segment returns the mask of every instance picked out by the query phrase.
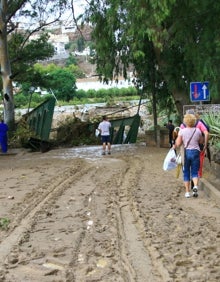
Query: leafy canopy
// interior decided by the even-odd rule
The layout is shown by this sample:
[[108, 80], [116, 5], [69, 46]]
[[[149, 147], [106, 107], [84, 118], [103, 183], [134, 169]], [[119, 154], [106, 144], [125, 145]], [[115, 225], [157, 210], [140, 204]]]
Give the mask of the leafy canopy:
[[38, 76], [40, 78], [39, 81], [39, 86], [40, 86], [50, 91], [52, 90], [58, 100], [70, 101], [74, 97], [76, 89], [76, 79], [73, 73], [69, 69], [68, 67], [60, 67], [54, 64], [50, 64], [46, 66], [44, 66], [40, 64], [36, 64], [35, 67], [35, 72]]
[[114, 0], [94, 0], [90, 2], [90, 6], [86, 13], [87, 19], [93, 25], [93, 32], [92, 36], [95, 43], [97, 69], [100, 77], [105, 80], [117, 78], [120, 74], [127, 78], [128, 71], [133, 68], [136, 75], [147, 88], [151, 92], [155, 91], [155, 81], [158, 89], [159, 85], [165, 85], [168, 89], [167, 93], [171, 93], [181, 113], [183, 104], [189, 103], [189, 85], [191, 81], [210, 81], [213, 102], [219, 101], [218, 91], [220, 86], [219, 77], [219, 68], [220, 48], [218, 26], [218, 21], [220, 14], [220, 3], [213, 0], [195, 0], [191, 1], [183, 0], [148, 0], [150, 1], [141, 0], [137, 1], [133, 0], [128, 1]]

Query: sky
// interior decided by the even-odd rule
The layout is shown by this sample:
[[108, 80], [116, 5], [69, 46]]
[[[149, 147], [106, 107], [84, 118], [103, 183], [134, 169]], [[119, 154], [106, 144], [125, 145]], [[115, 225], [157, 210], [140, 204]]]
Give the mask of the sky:
[[72, 3], [74, 3], [74, 7], [76, 14], [77, 15], [78, 15], [84, 11], [86, 5], [88, 5], [88, 1], [84, 0], [76, 0]]
[[[76, 17], [77, 17], [81, 14], [82, 14], [85, 9], [85, 6], [89, 4], [88, 3], [86, 0], [75, 0], [73, 1], [74, 7], [75, 18]], [[72, 19], [72, 11], [71, 11], [64, 13], [63, 19], [67, 21]]]
[[[85, 6], [88, 5], [88, 1], [84, 0], [73, 0], [75, 17], [76, 18], [81, 14], [82, 14], [85, 9]], [[17, 16], [17, 20], [19, 23], [19, 27], [24, 28], [28, 28], [32, 26], [35, 26], [35, 20], [31, 21], [30, 22], [30, 17], [26, 18], [26, 17]], [[69, 10], [64, 13], [61, 19], [62, 20], [68, 24], [66, 25], [71, 25], [73, 22], [72, 10]], [[50, 20], [51, 19], [47, 17], [46, 21]], [[53, 15], [51, 18], [52, 21], [53, 17]], [[29, 6], [26, 7], [30, 8]]]

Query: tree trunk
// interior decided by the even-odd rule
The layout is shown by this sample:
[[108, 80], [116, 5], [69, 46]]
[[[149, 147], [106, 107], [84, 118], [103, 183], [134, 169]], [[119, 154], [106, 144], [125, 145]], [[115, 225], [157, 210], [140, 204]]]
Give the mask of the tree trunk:
[[158, 137], [157, 131], [158, 127], [157, 118], [157, 107], [156, 94], [156, 90], [154, 86], [152, 94], [152, 109], [153, 113], [154, 125], [154, 135], [156, 146], [159, 147], [160, 145], [159, 143], [160, 141]]
[[4, 120], [7, 125], [8, 125], [9, 129], [10, 130], [14, 130], [15, 123], [14, 106], [13, 89], [11, 77], [11, 67], [9, 59], [8, 51], [7, 32], [6, 22], [4, 22], [5, 16], [4, 10], [5, 6], [5, 1], [2, 2], [4, 2], [1, 7], [0, 16], [0, 63], [1, 69], [2, 85], [3, 87], [2, 92], [4, 107]]
[[183, 118], [183, 107], [184, 105], [188, 105], [190, 104], [189, 97], [187, 97], [186, 92], [178, 90], [179, 89], [174, 89], [172, 93], [175, 104], [178, 112], [182, 120]]

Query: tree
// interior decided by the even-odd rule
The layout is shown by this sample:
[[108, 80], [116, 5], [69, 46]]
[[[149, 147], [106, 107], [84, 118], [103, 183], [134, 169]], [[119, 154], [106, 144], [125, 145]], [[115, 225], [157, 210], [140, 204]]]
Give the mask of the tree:
[[[217, 78], [220, 70], [219, 65], [220, 54], [219, 43], [219, 33], [217, 28], [218, 24], [218, 18], [220, 14], [220, 6], [219, 2], [206, 0], [198, 1], [182, 1], [178, 0], [175, 5], [173, 5], [169, 15], [166, 20], [166, 29], [168, 37], [166, 43], [164, 41], [164, 50], [161, 54], [162, 61], [166, 57], [163, 71], [168, 74], [167, 80], [171, 79], [173, 88], [176, 93], [174, 96], [176, 102], [181, 104], [182, 96], [189, 97], [189, 85], [191, 81], [210, 81], [212, 97], [212, 103], [220, 102], [218, 95], [220, 84]], [[183, 89], [184, 93], [179, 92], [179, 96], [176, 90], [179, 88]]]
[[217, 29], [220, 12], [220, 3], [216, 1], [202, 0], [186, 1], [188, 0], [153, 0], [147, 1], [141, 0], [137, 1], [133, 0], [129, 1], [111, 0], [107, 1], [103, 0], [92, 0], [86, 13], [87, 19], [91, 23], [93, 28], [92, 37], [95, 45], [96, 55], [95, 59], [99, 76], [106, 81], [117, 78], [120, 74], [127, 78], [127, 71], [133, 66], [136, 76], [142, 83], [145, 91], [152, 94], [155, 99], [157, 104], [162, 97], [157, 96], [162, 85], [166, 85], [167, 92], [162, 92], [166, 99], [171, 93], [180, 116], [182, 113], [183, 105], [190, 103], [189, 98], [189, 85], [191, 81], [200, 81], [209, 80], [215, 94], [213, 94], [213, 101], [219, 101], [218, 94], [220, 83], [217, 79], [219, 76], [220, 41]]
[[85, 78], [85, 74], [79, 66], [73, 64], [69, 65], [65, 68], [73, 74], [75, 78]]
[[73, 99], [76, 88], [75, 83], [75, 78], [71, 72], [70, 73], [67, 69], [63, 69], [59, 68], [61, 69], [57, 69], [48, 74], [48, 77], [47, 84], [54, 93], [57, 99], [67, 101], [65, 102], [69, 102], [72, 98]]
[[[142, 88], [141, 94], [145, 93], [152, 98], [152, 106], [154, 118], [154, 125], [156, 130], [157, 126], [157, 103], [159, 102], [158, 95], [159, 89], [165, 84], [163, 75], [158, 67], [159, 63], [157, 53], [161, 48], [158, 33], [154, 26], [159, 26], [165, 17], [167, 12], [167, 5], [166, 1], [155, 3], [155, 1], [148, 1], [149, 4], [144, 1], [115, 1], [108, 1], [108, 5], [105, 5], [105, 1], [92, 1], [87, 12], [88, 20], [92, 22], [93, 26], [92, 38], [95, 43], [95, 48], [96, 52], [95, 59], [97, 66], [97, 71], [100, 77], [105, 81], [116, 79], [122, 74], [127, 79], [127, 73], [132, 67], [136, 78], [138, 88]], [[155, 130], [155, 140], [157, 141], [157, 136]]]
[[77, 41], [77, 48], [79, 52], [82, 52], [84, 50], [85, 46], [85, 41], [83, 37], [80, 37]]
[[12, 67], [13, 75], [14, 79], [16, 79], [16, 83], [20, 83], [21, 84], [27, 82], [31, 82], [33, 86], [38, 86], [37, 84], [38, 82], [35, 76], [33, 80], [34, 64], [38, 61], [47, 59], [53, 56], [55, 52], [53, 45], [50, 43], [48, 43], [49, 36], [44, 30], [38, 35], [37, 39], [29, 39], [27, 43], [23, 47], [22, 45], [25, 39], [24, 35], [21, 33], [13, 33], [8, 41], [9, 51], [9, 55]]
[[54, 64], [50, 64], [46, 66], [44, 66], [40, 64], [36, 64], [34, 68], [35, 70], [35, 74], [41, 79], [38, 79], [39, 85], [39, 86], [44, 88], [48, 90], [49, 93], [52, 90], [58, 100], [69, 101], [74, 97], [76, 89], [76, 81], [75, 77], [73, 73], [69, 68], [70, 67], [60, 67]]
[[[13, 64], [19, 60], [24, 60], [24, 58], [19, 55], [25, 50], [29, 38], [33, 33], [42, 29], [46, 26], [59, 20], [64, 10], [67, 6], [67, 1], [65, 0], [54, 1], [42, 0], [1, 0], [0, 3], [0, 60], [2, 83], [2, 93], [4, 105], [4, 118], [10, 129], [14, 130], [14, 109], [13, 88], [12, 81], [18, 75], [22, 76], [21, 72], [16, 73], [13, 68]], [[13, 59], [9, 57], [9, 48], [10, 38], [16, 36], [16, 33], [20, 41], [20, 46], [16, 51], [15, 56]], [[22, 21], [29, 26], [24, 29], [20, 27]], [[25, 31], [19, 38], [19, 35], [20, 30]], [[34, 42], [32, 47], [35, 47]]]

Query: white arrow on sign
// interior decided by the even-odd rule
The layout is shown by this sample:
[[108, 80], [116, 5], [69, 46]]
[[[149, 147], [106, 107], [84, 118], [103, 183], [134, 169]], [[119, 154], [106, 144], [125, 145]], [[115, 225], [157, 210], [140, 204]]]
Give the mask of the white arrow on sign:
[[207, 86], [204, 84], [202, 88], [203, 92], [203, 99], [205, 100], [207, 98], [206, 95]]

